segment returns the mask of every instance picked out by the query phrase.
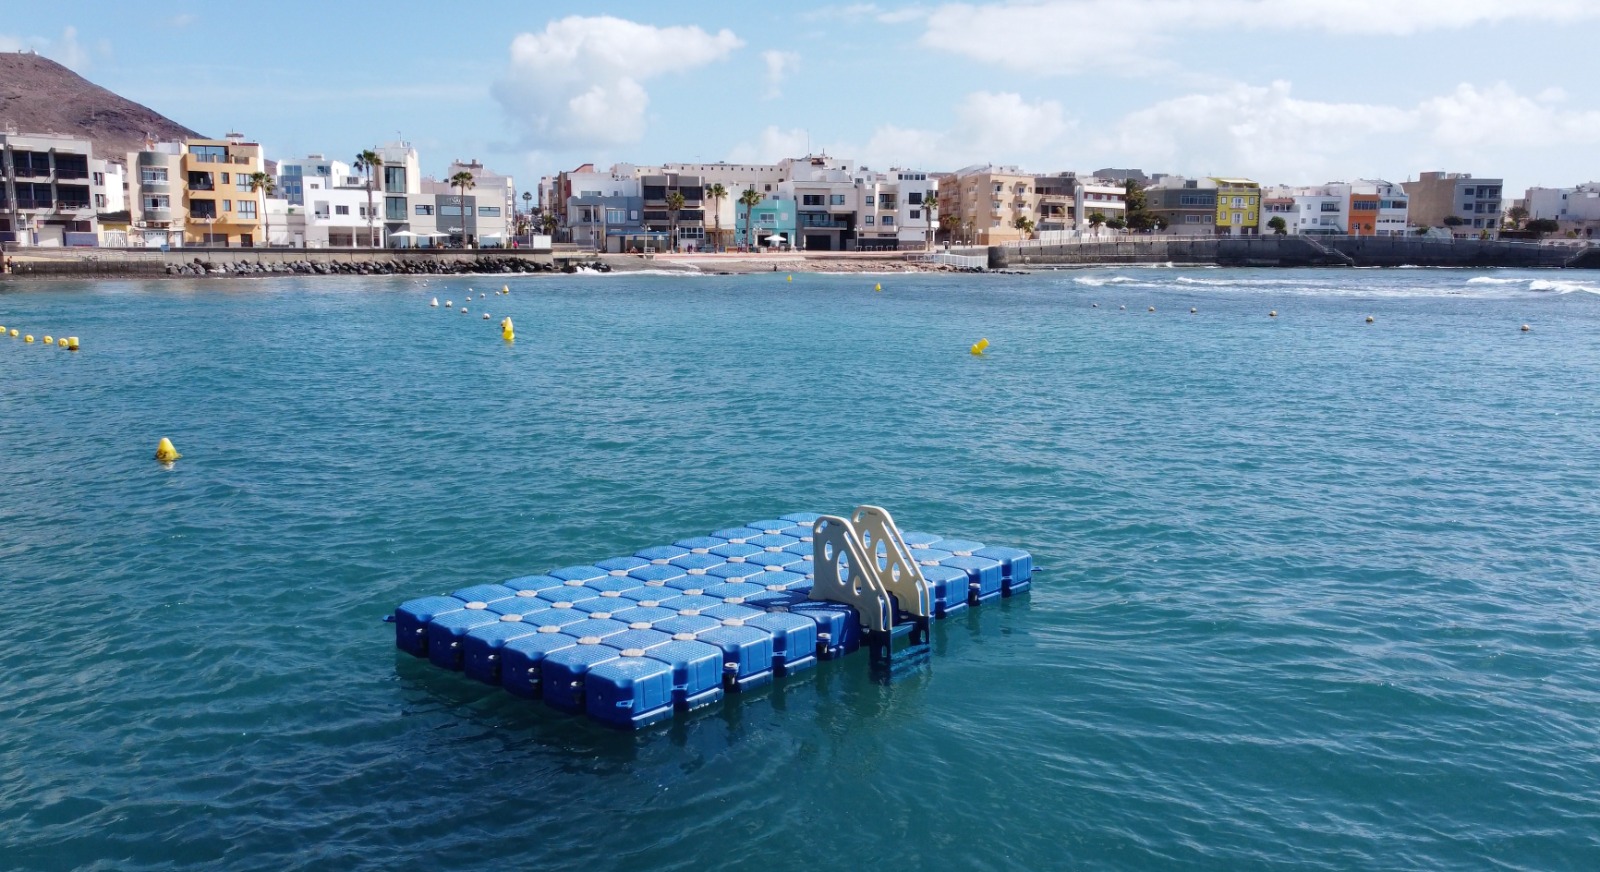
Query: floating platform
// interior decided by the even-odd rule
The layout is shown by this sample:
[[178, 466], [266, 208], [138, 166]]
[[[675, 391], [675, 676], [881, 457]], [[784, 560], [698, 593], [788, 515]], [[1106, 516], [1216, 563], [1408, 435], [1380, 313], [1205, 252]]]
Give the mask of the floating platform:
[[810, 513], [789, 514], [637, 551], [630, 555], [408, 601], [393, 612], [397, 645], [403, 651], [512, 693], [616, 727], [637, 729], [722, 700], [727, 693], [756, 689], [778, 678], [867, 647], [876, 661], [890, 659], [896, 643], [926, 644], [929, 621], [1029, 590], [1034, 567], [1028, 551], [915, 532], [900, 533], [886, 511], [864, 505], [849, 519]]

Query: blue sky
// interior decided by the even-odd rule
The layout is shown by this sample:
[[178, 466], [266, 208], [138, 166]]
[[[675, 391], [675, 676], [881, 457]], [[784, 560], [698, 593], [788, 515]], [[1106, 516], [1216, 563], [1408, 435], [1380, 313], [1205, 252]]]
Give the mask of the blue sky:
[[340, 158], [401, 134], [419, 149], [426, 172], [439, 173], [452, 158], [476, 157], [531, 187], [535, 177], [587, 161], [772, 160], [814, 148], [869, 163], [943, 170], [980, 162], [1013, 163], [1037, 172], [1132, 165], [1149, 171], [1250, 176], [1266, 182], [1305, 183], [1360, 177], [1403, 179], [1433, 168], [1504, 177], [1513, 191], [1531, 184], [1568, 185], [1600, 177], [1600, 99], [1587, 74], [1600, 33], [1600, 0], [1296, 0], [1046, 0], [950, 4], [566, 3], [389, 4], [353, 16], [328, 3], [134, 5], [88, 0], [34, 6], [25, 19], [0, 20], [0, 49], [34, 48], [109, 88], [205, 133], [239, 130], [280, 158], [320, 151]]

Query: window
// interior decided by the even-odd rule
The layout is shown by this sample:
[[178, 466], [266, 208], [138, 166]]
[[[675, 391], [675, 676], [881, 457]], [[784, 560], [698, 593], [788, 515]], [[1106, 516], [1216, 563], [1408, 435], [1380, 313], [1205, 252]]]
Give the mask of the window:
[[839, 194], [830, 195], [829, 202], [830, 205], [839, 206], [845, 205], [846, 201], [845, 195]]
[[92, 184], [99, 186], [104, 186], [105, 182], [104, 177], [104, 173], [96, 172], [92, 174]]
[[1231, 218], [1232, 218], [1231, 223], [1235, 225], [1242, 225], [1243, 214], [1238, 212], [1233, 212]]
[[384, 192], [389, 193], [406, 193], [406, 174], [404, 166], [383, 166]]
[[881, 223], [884, 226], [890, 226], [895, 223], [895, 219], [893, 215], [883, 215]]
[[823, 195], [817, 195], [807, 194], [802, 196], [802, 204], [809, 206], [819, 206], [823, 205]]
[[334, 205], [334, 213], [338, 215], [350, 215], [350, 209], [348, 205]]
[[201, 219], [215, 219], [217, 216], [217, 205], [215, 200], [197, 200], [191, 201], [189, 209], [190, 217]]
[[865, 194], [865, 205], [870, 206], [875, 205], [875, 195], [871, 193]]
[[105, 194], [94, 194], [94, 207], [104, 209], [107, 205], [107, 199]]
[[222, 200], [222, 212], [233, 212], [232, 204], [233, 206], [232, 200]]
[[405, 221], [407, 217], [407, 201], [405, 197], [385, 197], [385, 221]]
[[1185, 223], [1194, 224], [1202, 223], [1203, 216], [1192, 214], [1184, 215]]
[[200, 163], [227, 163], [227, 149], [222, 146], [207, 146], [198, 145], [189, 147], [188, 153]]
[[[605, 208], [605, 220], [607, 224], [618, 225], [622, 224], [626, 222], [626, 210], [619, 208]], [[479, 213], [482, 214], [482, 209]]]
[[1477, 188], [1473, 187], [1468, 187], [1463, 189], [1462, 196], [1465, 197], [1477, 197]]
[[871, 226], [875, 225], [875, 216], [871, 215], [866, 215], [864, 218], [864, 225]]
[[[236, 190], [242, 192], [253, 192], [251, 177], [244, 174], [235, 174], [235, 180]], [[224, 174], [224, 183], [226, 183], [226, 174]]]
[[220, 184], [226, 185], [230, 183], [230, 173], [224, 172], [220, 174]]
[[909, 212], [909, 218], [912, 220], [917, 220], [921, 218], [921, 210], [915, 209], [911, 209]]
[[189, 172], [187, 179], [187, 186], [192, 190], [210, 191], [215, 189], [212, 174], [203, 172]]
[[1252, 211], [1246, 212], [1246, 223], [1256, 223], [1257, 219], [1256, 212]]
[[769, 183], [764, 186], [764, 192], [772, 192], [772, 187]]
[[923, 194], [919, 192], [911, 192], [907, 194], [906, 200], [909, 205], [920, 205], [923, 201]]
[[252, 200], [240, 200], [238, 203], [238, 212], [241, 219], [250, 220], [256, 219], [257, 215], [257, 203]]
[[1340, 211], [1340, 203], [1329, 201], [1325, 201], [1320, 204], [1320, 211], [1326, 213], [1336, 213]]
[[[462, 208], [458, 205], [440, 205], [438, 208], [438, 215], [445, 217], [462, 217]], [[587, 207], [582, 210], [580, 221], [586, 223], [593, 222], [592, 214]]]
[[1232, 204], [1233, 208], [1241, 208], [1245, 205], [1243, 197], [1232, 197]]
[[477, 208], [479, 217], [500, 217], [501, 213], [501, 207], [482, 206]]
[[140, 175], [141, 182], [150, 183], [166, 183], [169, 181], [167, 168], [163, 167], [142, 167]]
[[146, 210], [166, 210], [170, 208], [170, 197], [166, 195], [146, 195], [142, 197], [142, 208]]

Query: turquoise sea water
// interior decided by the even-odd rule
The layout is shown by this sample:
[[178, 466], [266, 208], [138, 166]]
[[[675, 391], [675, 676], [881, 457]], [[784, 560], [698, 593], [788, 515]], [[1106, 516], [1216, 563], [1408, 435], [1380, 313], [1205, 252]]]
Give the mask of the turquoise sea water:
[[[1574, 273], [1123, 269], [1025, 276], [576, 277], [501, 280], [297, 280], [0, 284], [0, 325], [82, 338], [83, 352], [0, 343], [0, 869], [810, 869], [853, 865], [913, 869], [1600, 869], [1600, 277]], [[905, 527], [1029, 548], [1045, 568], [1031, 594], [936, 624], [932, 662], [876, 680], [859, 654], [709, 712], [636, 735], [614, 733], [396, 654], [383, 615], [404, 599], [609, 556], [790, 510], [845, 511], [861, 501], [888, 506]], [[465, 315], [425, 305], [467, 293], [491, 292]], [[186, 456], [168, 471], [150, 458], [164, 435]], [[501, 344], [495, 321], [515, 318], [517, 344]], [[980, 336], [993, 344], [983, 360], [965, 352]]]

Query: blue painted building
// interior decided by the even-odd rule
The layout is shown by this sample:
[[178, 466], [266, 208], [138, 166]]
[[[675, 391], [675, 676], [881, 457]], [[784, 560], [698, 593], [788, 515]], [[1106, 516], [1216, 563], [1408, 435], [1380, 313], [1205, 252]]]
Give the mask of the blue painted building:
[[[750, 219], [755, 225], [755, 237], [753, 242], [765, 246], [794, 246], [797, 214], [795, 201], [780, 194], [771, 194], [749, 210]], [[742, 246], [753, 247], [747, 223], [747, 213], [743, 204], [736, 204], [735, 243]]]

